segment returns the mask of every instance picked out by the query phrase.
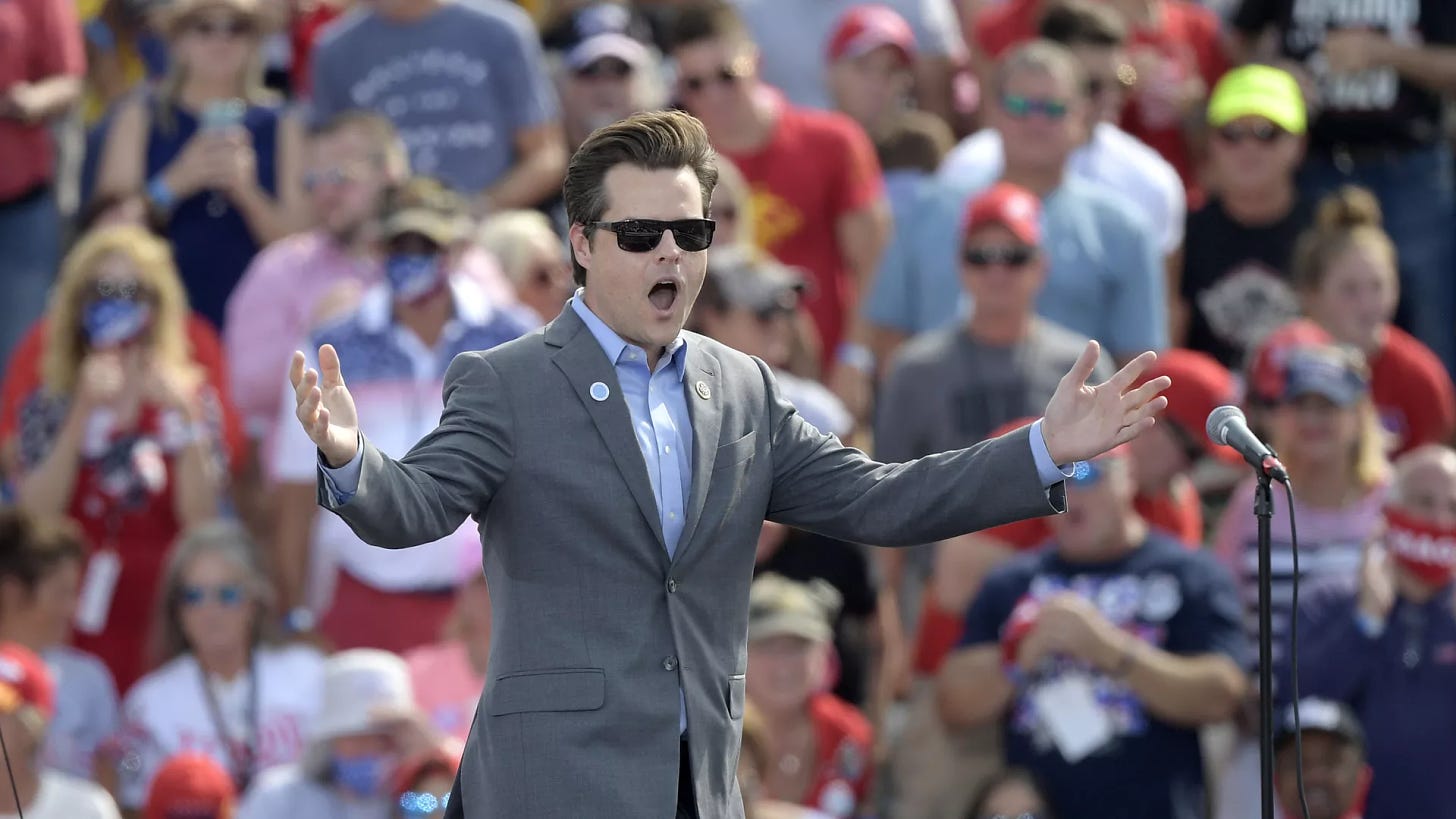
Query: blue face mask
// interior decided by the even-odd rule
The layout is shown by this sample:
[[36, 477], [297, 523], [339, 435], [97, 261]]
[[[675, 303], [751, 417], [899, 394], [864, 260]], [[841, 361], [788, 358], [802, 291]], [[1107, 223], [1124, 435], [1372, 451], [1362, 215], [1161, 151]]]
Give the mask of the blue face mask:
[[440, 257], [435, 254], [394, 254], [387, 257], [384, 264], [384, 270], [395, 300], [406, 303], [413, 302], [433, 293], [442, 280]]
[[109, 348], [131, 341], [140, 335], [149, 324], [151, 311], [146, 303], [132, 299], [108, 297], [90, 302], [84, 307], [81, 318], [82, 328], [88, 342], [94, 348]]
[[362, 798], [376, 797], [383, 794], [386, 782], [393, 769], [393, 760], [389, 755], [376, 754], [352, 757], [334, 757], [333, 762], [334, 781], [352, 795]]

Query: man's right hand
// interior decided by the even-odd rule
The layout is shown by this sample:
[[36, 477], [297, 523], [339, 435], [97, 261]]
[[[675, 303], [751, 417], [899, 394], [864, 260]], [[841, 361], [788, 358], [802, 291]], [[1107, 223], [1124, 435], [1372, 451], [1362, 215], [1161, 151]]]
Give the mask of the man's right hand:
[[338, 354], [332, 345], [324, 344], [318, 351], [319, 371], [306, 367], [306, 357], [300, 350], [294, 353], [290, 369], [290, 380], [295, 390], [297, 405], [296, 415], [311, 440], [319, 450], [330, 467], [339, 468], [351, 462], [358, 449], [358, 422], [354, 402], [344, 383]]

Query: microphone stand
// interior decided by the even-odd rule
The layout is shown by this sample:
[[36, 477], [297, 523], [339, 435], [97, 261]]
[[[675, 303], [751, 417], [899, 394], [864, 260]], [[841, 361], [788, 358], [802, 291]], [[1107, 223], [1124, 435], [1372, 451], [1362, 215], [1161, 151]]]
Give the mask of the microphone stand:
[[1274, 764], [1273, 731], [1274, 721], [1272, 659], [1271, 571], [1271, 524], [1273, 512], [1271, 477], [1267, 469], [1261, 468], [1257, 470], [1254, 511], [1257, 518], [1259, 651], [1259, 743], [1261, 786], [1261, 819], [1274, 819], [1274, 801], [1273, 778]]

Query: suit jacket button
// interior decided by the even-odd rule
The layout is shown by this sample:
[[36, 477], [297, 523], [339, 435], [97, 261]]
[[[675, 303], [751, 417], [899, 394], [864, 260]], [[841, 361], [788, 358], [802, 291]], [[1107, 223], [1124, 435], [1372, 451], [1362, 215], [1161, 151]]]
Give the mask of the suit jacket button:
[[677, 589], [677, 582], [673, 579], [669, 579], [666, 584], [666, 588], [669, 593], [674, 593]]
[[678, 662], [676, 657], [672, 656], [668, 656], [662, 662], [662, 667], [667, 671], [674, 671], [677, 667]]

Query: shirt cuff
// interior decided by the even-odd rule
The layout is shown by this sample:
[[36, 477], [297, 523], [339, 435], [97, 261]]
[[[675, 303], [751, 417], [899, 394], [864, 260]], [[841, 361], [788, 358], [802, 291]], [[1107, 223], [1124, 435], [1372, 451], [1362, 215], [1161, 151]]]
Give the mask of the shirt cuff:
[[1044, 487], [1051, 487], [1073, 477], [1076, 472], [1076, 464], [1068, 465], [1059, 465], [1054, 462], [1047, 448], [1042, 431], [1042, 420], [1038, 419], [1032, 425], [1029, 436], [1033, 456], [1039, 477]]
[[1386, 627], [1386, 621], [1381, 618], [1376, 618], [1357, 608], [1354, 613], [1356, 625], [1364, 636], [1372, 641], [1381, 637]]
[[362, 468], [362, 446], [360, 446], [351, 460], [342, 467], [335, 468], [329, 467], [321, 454], [317, 455], [319, 469], [329, 493], [337, 505], [347, 504], [357, 492]]

